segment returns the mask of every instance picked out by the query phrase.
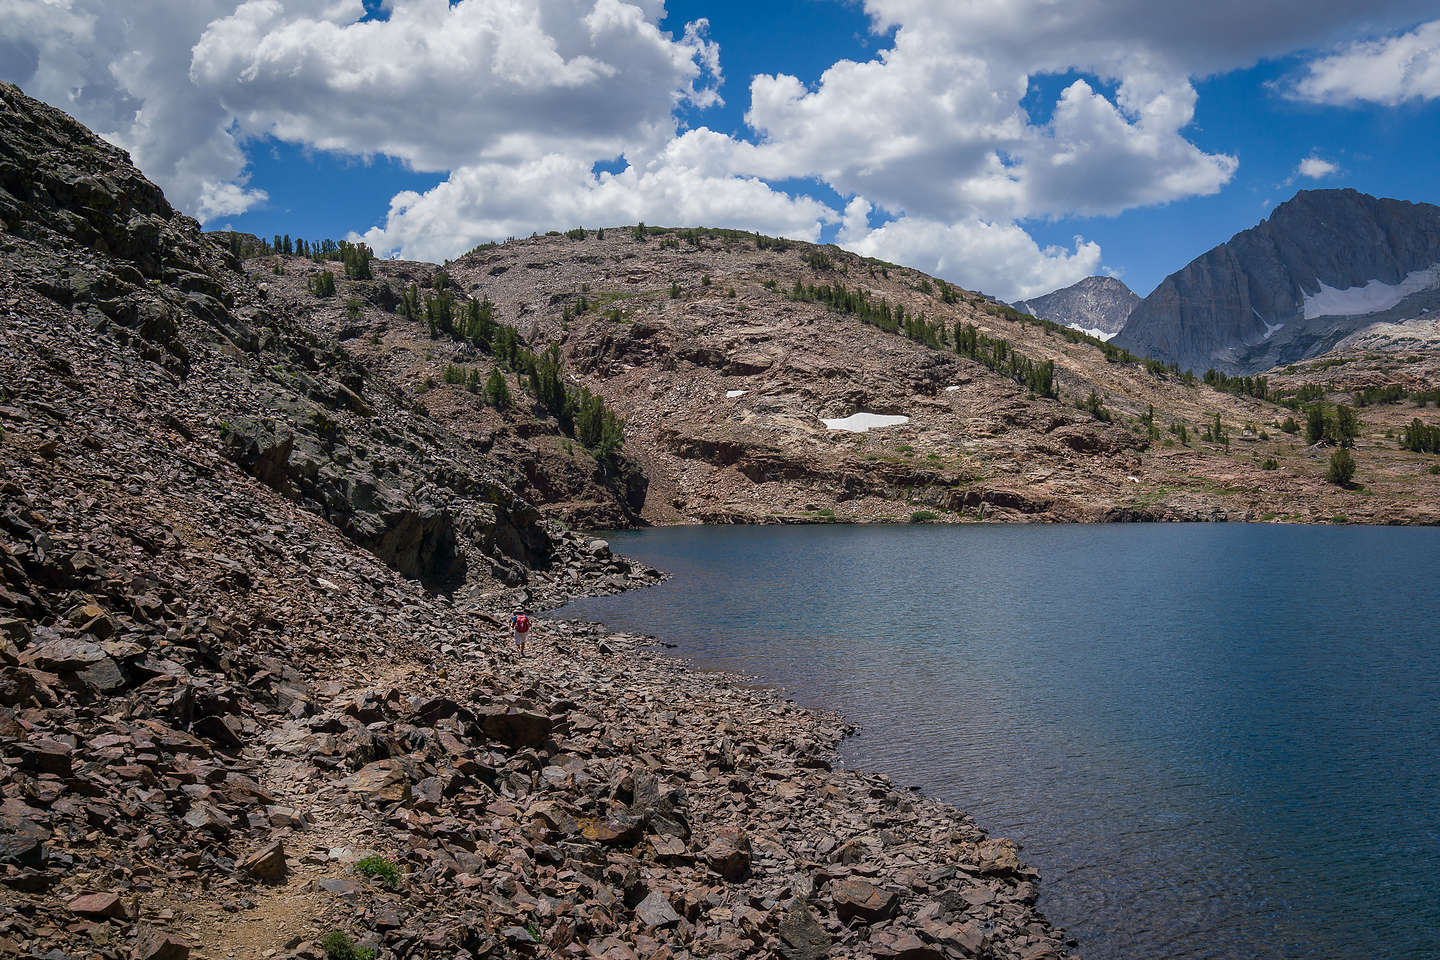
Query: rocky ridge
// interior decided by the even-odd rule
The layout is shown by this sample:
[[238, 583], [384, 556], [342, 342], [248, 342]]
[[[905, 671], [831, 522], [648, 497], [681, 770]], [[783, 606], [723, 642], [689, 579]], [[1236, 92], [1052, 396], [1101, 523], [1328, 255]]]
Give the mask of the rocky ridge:
[[[556, 346], [575, 382], [599, 394], [626, 419], [626, 450], [648, 477], [641, 518], [653, 522], [995, 521], [1239, 520], [1436, 522], [1440, 515], [1426, 458], [1399, 450], [1391, 425], [1360, 412], [1363, 497], [1325, 482], [1326, 452], [1279, 429], [1296, 412], [1271, 401], [1223, 392], [1105, 344], [910, 270], [823, 246], [760, 238], [735, 231], [610, 228], [490, 244], [443, 266], [460, 294], [491, 301], [499, 317], [534, 343]], [[362, 305], [350, 348], [413, 389], [456, 430], [503, 420], [466, 390], [440, 379], [447, 363], [489, 372], [494, 358], [427, 332], [398, 314]], [[1057, 398], [1042, 397], [985, 362], [956, 353], [950, 341], [928, 345], [792, 292], [796, 285], [841, 287], [951, 330], [957, 322], [1038, 363], [1054, 362]], [[285, 259], [287, 310], [315, 309], [302, 280], [314, 265]], [[434, 274], [441, 266], [376, 260], [374, 282], [397, 287], [404, 278]], [[859, 433], [830, 428], [825, 422], [859, 413], [909, 418], [904, 422]], [[245, 266], [268, 281], [277, 257], [257, 257]], [[1196, 442], [1218, 415], [1227, 442]], [[339, 324], [344, 290], [326, 310]]]
[[1433, 313], [1440, 305], [1440, 206], [1371, 197], [1353, 190], [1304, 190], [1277, 208], [1265, 221], [1217, 246], [1167, 278], [1135, 308], [1114, 342], [1132, 351], [1201, 372], [1211, 367], [1229, 373], [1252, 373], [1322, 355], [1347, 337], [1376, 324], [1403, 324]]
[[1013, 303], [1017, 310], [1079, 330], [1103, 340], [1108, 340], [1119, 333], [1140, 298], [1118, 278], [1105, 276], [1092, 276], [1066, 287], [1042, 296]]
[[[504, 621], [514, 607], [651, 582], [655, 575], [546, 519], [522, 494], [516, 469], [419, 403], [410, 384], [393, 381], [239, 270], [223, 245], [206, 239], [116, 151], [60, 113], [3, 86], [0, 111], [0, 846], [0, 953], [116, 958], [565, 956], [609, 958], [727, 956], [946, 958], [1064, 957], [1068, 944], [1035, 910], [1036, 882], [1010, 843], [986, 837], [967, 817], [875, 776], [831, 768], [844, 722], [653, 654], [642, 639], [541, 619], [525, 661], [510, 649]], [[544, 418], [528, 417], [525, 429], [548, 437]]]

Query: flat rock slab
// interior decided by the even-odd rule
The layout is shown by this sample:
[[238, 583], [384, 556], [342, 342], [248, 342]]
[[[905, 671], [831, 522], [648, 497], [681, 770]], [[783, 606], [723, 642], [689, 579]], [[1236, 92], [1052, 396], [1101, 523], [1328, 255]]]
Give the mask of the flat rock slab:
[[638, 842], [643, 834], [643, 823], [638, 819], [626, 816], [618, 816], [599, 820], [588, 820], [580, 821], [580, 834], [587, 839], [609, 845], [629, 846]]
[[71, 775], [73, 750], [69, 745], [57, 740], [46, 738], [38, 738], [19, 745], [23, 764], [42, 773], [49, 773], [67, 777]]
[[133, 960], [188, 960], [190, 948], [187, 944], [158, 929], [149, 928], [141, 931], [132, 954]]
[[244, 858], [238, 865], [240, 870], [257, 879], [270, 882], [277, 882], [283, 880], [289, 871], [282, 840], [277, 840]]
[[928, 943], [912, 932], [906, 931], [899, 933], [891, 933], [872, 941], [871, 948], [876, 960], [945, 960], [945, 953], [938, 947]]
[[667, 898], [658, 891], [652, 891], [635, 907], [635, 914], [647, 927], [654, 928], [666, 927], [678, 923], [681, 917], [673, 908]]
[[107, 654], [103, 646], [98, 643], [70, 638], [63, 638], [40, 644], [25, 654], [25, 658], [38, 669], [54, 672], [73, 671], [82, 670], [91, 665], [107, 659]]
[[112, 893], [95, 893], [78, 896], [69, 902], [68, 908], [72, 913], [92, 919], [128, 919], [129, 912], [119, 895]]
[[848, 923], [855, 919], [865, 923], [872, 923], [893, 917], [899, 902], [899, 895], [861, 880], [843, 880], [833, 883], [831, 890], [837, 913], [842, 921]]
[[411, 786], [408, 777], [400, 764], [391, 760], [382, 760], [368, 764], [344, 781], [345, 787], [351, 792], [368, 796], [382, 804], [390, 804], [408, 801], [411, 796]]
[[554, 718], [548, 714], [535, 711], [501, 707], [478, 710], [478, 718], [482, 728], [487, 735], [500, 742], [515, 748], [543, 746], [550, 738], [555, 728]]

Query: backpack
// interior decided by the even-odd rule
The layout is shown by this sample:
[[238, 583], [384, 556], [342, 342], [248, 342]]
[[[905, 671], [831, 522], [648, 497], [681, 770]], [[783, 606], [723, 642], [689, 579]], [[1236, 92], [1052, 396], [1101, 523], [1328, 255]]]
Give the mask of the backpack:
[[524, 633], [528, 631], [530, 624], [527, 616], [523, 614], [519, 614], [515, 619], [514, 625], [517, 632]]

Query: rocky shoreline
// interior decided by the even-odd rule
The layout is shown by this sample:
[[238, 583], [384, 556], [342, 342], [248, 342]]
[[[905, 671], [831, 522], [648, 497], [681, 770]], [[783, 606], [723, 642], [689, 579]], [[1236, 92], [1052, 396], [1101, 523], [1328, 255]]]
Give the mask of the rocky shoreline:
[[[156, 960], [574, 957], [650, 960], [735, 956], [1036, 959], [1065, 956], [1068, 944], [1035, 910], [1036, 882], [1009, 842], [989, 838], [963, 815], [873, 775], [833, 768], [845, 721], [657, 653], [646, 639], [542, 618], [526, 658], [518, 658], [507, 633], [511, 610], [650, 583], [659, 577], [545, 516], [523, 492], [595, 466], [540, 418], [518, 419], [507, 443], [550, 442], [559, 465], [528, 477], [498, 440], [435, 419], [397, 383], [309, 325], [306, 312], [277, 309], [229, 251], [172, 208], [123, 155], [62, 114], [0, 86], [0, 723], [0, 956]], [[606, 515], [588, 480], [572, 515]]]
[[[654, 651], [650, 641], [585, 624], [540, 619], [527, 659], [518, 661], [490, 607], [454, 605], [415, 591], [388, 611], [411, 638], [402, 655], [372, 660], [338, 658], [325, 671], [282, 665], [266, 684], [274, 694], [240, 713], [176, 720], [177, 687], [238, 696], [188, 658], [186, 638], [137, 659], [96, 641], [44, 641], [13, 657], [49, 708], [6, 712], [24, 734], [5, 743], [5, 883], [17, 901], [0, 909], [0, 944], [28, 956], [179, 957], [324, 957], [323, 937], [338, 930], [378, 956], [809, 957], [1060, 957], [1064, 941], [1035, 911], [1036, 881], [1008, 841], [989, 839], [966, 816], [871, 774], [833, 768], [834, 749], [849, 729], [840, 718], [801, 708], [736, 676], [698, 670]], [[90, 684], [102, 651], [122, 670], [150, 675], [139, 685], [124, 682], [104, 711], [70, 705], [69, 689]], [[394, 883], [356, 871], [367, 856], [395, 866]]]

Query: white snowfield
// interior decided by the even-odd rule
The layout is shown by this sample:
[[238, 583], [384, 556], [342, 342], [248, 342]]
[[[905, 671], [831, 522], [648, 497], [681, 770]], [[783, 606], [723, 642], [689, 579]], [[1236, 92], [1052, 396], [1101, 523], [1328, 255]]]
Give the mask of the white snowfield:
[[835, 419], [820, 418], [827, 429], [854, 432], [867, 432], [871, 429], [900, 425], [909, 422], [910, 417], [901, 415], [887, 415], [864, 412], [858, 412], [848, 417]]
[[1111, 333], [1107, 333], [1097, 328], [1087, 328], [1075, 323], [1065, 324], [1080, 332], [1103, 341], [1109, 341], [1115, 334]]
[[731, 399], [739, 397], [747, 393], [749, 391], [742, 389], [736, 389], [726, 391], [726, 397]]
[[1320, 291], [1316, 294], [1306, 294], [1303, 304], [1303, 317], [1307, 319], [1329, 316], [1359, 316], [1391, 309], [1407, 297], [1419, 292], [1440, 286], [1440, 263], [1412, 272], [1397, 284], [1387, 284], [1374, 279], [1365, 284], [1341, 290], [1320, 282]]
[[961, 385], [950, 385], [943, 388], [947, 392], [952, 392], [961, 389]]

